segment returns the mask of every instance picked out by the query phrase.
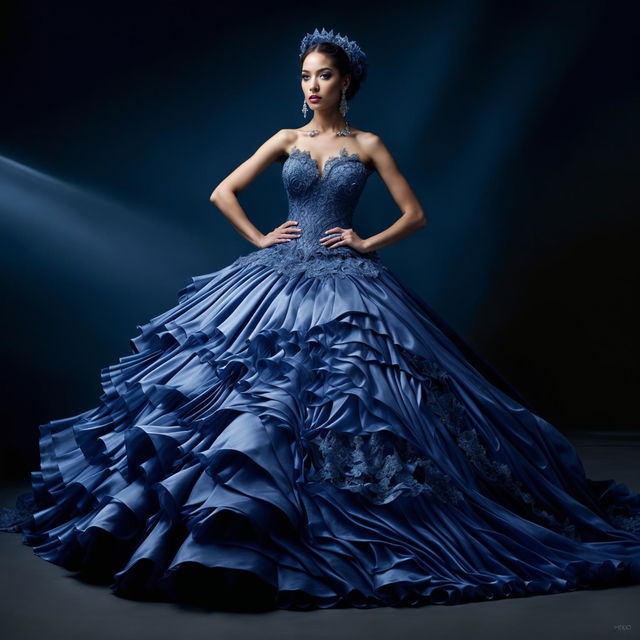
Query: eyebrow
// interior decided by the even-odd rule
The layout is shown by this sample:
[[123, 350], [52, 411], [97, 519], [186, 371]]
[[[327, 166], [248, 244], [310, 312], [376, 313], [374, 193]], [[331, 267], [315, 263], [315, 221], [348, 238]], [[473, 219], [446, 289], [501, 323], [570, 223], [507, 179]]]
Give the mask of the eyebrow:
[[[327, 70], [332, 71], [332, 68], [330, 67], [324, 67], [320, 69], [317, 71], [322, 71]], [[304, 69], [300, 72], [305, 73], [309, 73], [309, 71], [305, 69]]]

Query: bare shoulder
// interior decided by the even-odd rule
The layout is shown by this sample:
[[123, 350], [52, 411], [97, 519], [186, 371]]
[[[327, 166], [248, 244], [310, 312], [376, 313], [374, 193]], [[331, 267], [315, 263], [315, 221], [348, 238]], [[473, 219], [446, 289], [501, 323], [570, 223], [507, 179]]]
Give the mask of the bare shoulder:
[[290, 128], [283, 128], [278, 131], [277, 135], [279, 136], [284, 148], [283, 151], [286, 153], [289, 148], [295, 144], [298, 140], [300, 136], [298, 129]]
[[290, 148], [294, 143], [297, 138], [295, 130], [289, 129], [280, 129], [262, 143], [256, 153], [260, 153], [273, 160], [283, 161], [288, 154]]
[[358, 130], [352, 128], [356, 135], [357, 142], [364, 152], [365, 152], [369, 155], [373, 155], [382, 148], [384, 148], [384, 144], [381, 138], [376, 133]]
[[276, 135], [278, 135], [287, 140], [292, 141], [296, 140], [298, 137], [298, 129], [290, 128], [283, 128], [278, 131]]
[[355, 134], [357, 146], [364, 163], [372, 168], [379, 171], [381, 167], [388, 163], [390, 158], [390, 154], [380, 136], [372, 132], [358, 130], [350, 127]]
[[299, 135], [296, 129], [288, 128], [282, 128], [275, 134], [278, 138], [283, 144], [288, 145], [292, 144], [298, 139]]

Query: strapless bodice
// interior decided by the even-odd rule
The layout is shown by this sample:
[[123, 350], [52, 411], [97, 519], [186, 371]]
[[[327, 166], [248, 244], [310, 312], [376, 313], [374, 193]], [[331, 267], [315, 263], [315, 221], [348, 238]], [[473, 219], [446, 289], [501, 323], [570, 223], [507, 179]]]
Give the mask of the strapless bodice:
[[374, 171], [361, 161], [358, 153], [349, 153], [345, 147], [340, 150], [339, 155], [331, 156], [325, 161], [322, 171], [309, 151], [294, 146], [282, 166], [282, 178], [288, 201], [288, 215], [281, 223], [287, 220], [297, 220], [301, 234], [289, 242], [275, 244], [240, 257], [235, 261], [234, 265], [260, 264], [271, 267], [283, 275], [293, 277], [302, 272], [309, 276], [326, 277], [338, 275], [355, 275], [376, 276], [383, 266], [376, 251], [361, 253], [349, 246], [325, 247], [319, 240], [329, 235], [324, 232], [333, 227], [351, 228], [356, 207], [368, 178]]
[[289, 219], [298, 221], [302, 231], [298, 241], [307, 248], [313, 249], [327, 229], [337, 226], [351, 229], [354, 211], [371, 170], [360, 161], [357, 153], [349, 154], [343, 146], [339, 155], [330, 157], [326, 160], [321, 174], [316, 160], [312, 158], [310, 152], [294, 147], [283, 166], [282, 176], [289, 203]]

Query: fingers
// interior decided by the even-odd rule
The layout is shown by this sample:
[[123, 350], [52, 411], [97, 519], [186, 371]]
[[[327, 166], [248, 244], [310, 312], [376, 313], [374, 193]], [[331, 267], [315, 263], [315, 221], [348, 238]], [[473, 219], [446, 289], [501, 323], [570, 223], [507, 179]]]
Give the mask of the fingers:
[[[352, 232], [352, 229], [345, 229], [341, 227], [334, 227], [325, 231], [325, 236], [319, 240], [325, 247], [330, 248], [341, 246], [350, 246], [354, 239], [358, 236]], [[291, 240], [299, 238], [301, 234], [301, 228], [297, 226], [299, 221], [292, 220], [288, 220], [278, 227], [271, 233], [274, 238], [274, 243], [290, 242]]]
[[284, 242], [293, 240], [298, 238], [300, 234], [298, 233], [294, 235], [287, 233], [280, 233], [282, 234], [278, 234], [277, 239], [278, 242]]
[[325, 232], [325, 237], [321, 238], [320, 241], [326, 248], [334, 248], [342, 246], [350, 246], [355, 248], [355, 243], [360, 240], [358, 234], [353, 231], [353, 229], [344, 229], [340, 227], [335, 227]]
[[290, 220], [285, 222], [274, 230], [274, 234], [276, 234], [279, 242], [285, 242], [299, 237], [301, 233], [300, 227], [293, 228], [293, 225], [297, 225], [298, 221]]
[[348, 241], [339, 235], [329, 237], [325, 237], [319, 240], [321, 243], [330, 248], [337, 246], [339, 244], [344, 244]]
[[325, 236], [319, 240], [325, 247], [332, 248], [348, 244], [348, 239], [346, 236], [349, 230], [344, 229], [340, 227], [334, 227], [325, 231]]
[[291, 220], [284, 223], [279, 227], [277, 228], [286, 231], [284, 232], [289, 232], [293, 231], [294, 232], [299, 231], [300, 227], [293, 229], [293, 225], [298, 225], [298, 221], [296, 221]]

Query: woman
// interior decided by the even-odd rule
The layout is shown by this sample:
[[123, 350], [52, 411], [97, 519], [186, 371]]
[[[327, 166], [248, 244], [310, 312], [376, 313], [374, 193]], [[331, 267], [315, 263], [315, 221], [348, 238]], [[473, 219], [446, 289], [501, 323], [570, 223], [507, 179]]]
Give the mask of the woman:
[[[104, 392], [96, 409], [40, 426], [41, 470], [32, 473], [33, 501], [4, 528], [22, 532], [22, 539], [46, 560], [108, 582], [114, 592], [125, 597], [194, 600], [214, 607], [307, 609], [316, 607], [445, 604], [640, 582], [640, 495], [613, 481], [588, 480], [575, 449], [426, 305], [391, 273], [376, 252], [426, 225], [422, 208], [379, 137], [350, 127], [345, 118], [348, 103], [366, 77], [366, 56], [353, 40], [318, 29], [301, 40], [302, 110], [314, 113], [308, 126], [279, 131], [215, 188], [211, 198], [242, 236], [258, 248], [217, 272], [192, 278], [179, 293], [177, 305], [143, 325], [131, 344], [133, 352], [102, 372]], [[265, 236], [249, 221], [235, 196], [275, 160], [280, 160], [289, 204], [288, 218]], [[367, 179], [377, 170], [403, 214], [383, 232], [363, 239], [352, 226], [353, 213]]]

